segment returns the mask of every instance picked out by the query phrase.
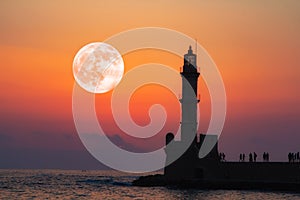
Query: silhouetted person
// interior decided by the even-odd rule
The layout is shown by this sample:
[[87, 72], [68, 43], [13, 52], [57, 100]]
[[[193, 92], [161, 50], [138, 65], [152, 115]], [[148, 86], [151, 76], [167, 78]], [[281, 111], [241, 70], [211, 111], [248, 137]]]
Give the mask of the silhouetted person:
[[242, 159], [244, 163], [245, 159], [245, 154], [243, 154], [243, 159]]
[[225, 159], [225, 154], [223, 153], [222, 152], [223, 161], [227, 161]]
[[269, 162], [269, 153], [266, 153], [266, 161]]
[[239, 160], [240, 162], [243, 161], [242, 156], [242, 154], [239, 155]]
[[257, 155], [254, 151], [253, 155], [254, 159], [254, 163], [255, 161], [256, 163]]
[[265, 163], [266, 159], [266, 153], [264, 151], [263, 156], [263, 160]]
[[253, 162], [252, 152], [251, 154], [250, 152], [249, 157], [249, 162]]
[[300, 159], [300, 153], [298, 152], [297, 151], [296, 158], [299, 163]]
[[293, 161], [292, 160], [292, 156], [291, 152], [289, 152], [288, 157], [289, 162]]

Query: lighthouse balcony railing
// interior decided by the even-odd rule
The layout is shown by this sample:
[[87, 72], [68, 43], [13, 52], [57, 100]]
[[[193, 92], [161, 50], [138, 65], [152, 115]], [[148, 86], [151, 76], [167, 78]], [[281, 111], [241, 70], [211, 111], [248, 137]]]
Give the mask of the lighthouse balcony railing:
[[185, 67], [180, 67], [179, 71], [181, 72], [179, 73], [185, 73], [183, 72], [189, 73], [193, 73], [197, 72], [200, 73], [200, 67], [196, 67], [198, 68], [194, 67], [195, 68], [197, 69], [195, 71], [193, 68], [189, 70], [184, 70], [183, 68]]

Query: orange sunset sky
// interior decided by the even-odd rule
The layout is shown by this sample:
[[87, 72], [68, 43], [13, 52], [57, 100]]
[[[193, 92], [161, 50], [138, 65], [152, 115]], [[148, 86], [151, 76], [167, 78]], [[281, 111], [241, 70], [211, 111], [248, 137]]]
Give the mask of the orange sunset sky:
[[[73, 59], [78, 50], [87, 43], [104, 40], [113, 35], [129, 29], [152, 26], [173, 29], [194, 38], [206, 49], [215, 62], [223, 78], [227, 96], [227, 118], [219, 143], [220, 151], [225, 152], [228, 159], [237, 160], [239, 153], [259, 152], [259, 157], [264, 151], [268, 151], [272, 160], [286, 160], [288, 152], [300, 151], [300, 38], [300, 1], [294, 0], [199, 1], [193, 0], [182, 1], [166, 0], [128, 0], [124, 1], [104, 0], [71, 1], [5, 0], [0, 2], [0, 56], [1, 60], [0, 89], [0, 168], [75, 168], [96, 168], [100, 165], [88, 154], [78, 138], [72, 116], [72, 92], [74, 81], [72, 70]], [[153, 103], [160, 103], [165, 106], [169, 116], [166, 125], [160, 134], [147, 140], [134, 139], [127, 136], [115, 126], [110, 111], [110, 100], [111, 92], [96, 95], [96, 103], [97, 113], [105, 130], [112, 138], [115, 143], [123, 143], [125, 149], [136, 151], [150, 150], [162, 146], [165, 133], [169, 131], [175, 132], [178, 128], [180, 106], [177, 98], [164, 88], [153, 85], [147, 85], [136, 92], [131, 101], [130, 108], [133, 119], [140, 125], [146, 125], [149, 121], [147, 110]], [[152, 62], [165, 64], [177, 70], [183, 65], [182, 59], [170, 53], [156, 50], [141, 50], [124, 55], [125, 72], [141, 64]], [[205, 132], [210, 118], [210, 99], [204, 82], [200, 78], [198, 91], [201, 95], [201, 127], [199, 132]]]

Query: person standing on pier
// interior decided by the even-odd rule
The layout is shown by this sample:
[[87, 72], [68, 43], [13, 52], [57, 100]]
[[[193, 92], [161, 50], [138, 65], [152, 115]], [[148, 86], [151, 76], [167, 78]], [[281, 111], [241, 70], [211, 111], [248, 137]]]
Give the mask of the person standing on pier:
[[249, 162], [253, 162], [253, 157], [251, 152], [249, 155]]
[[253, 156], [254, 154], [253, 158], [254, 156], [254, 162], [256, 162], [257, 156], [257, 155], [254, 151]]

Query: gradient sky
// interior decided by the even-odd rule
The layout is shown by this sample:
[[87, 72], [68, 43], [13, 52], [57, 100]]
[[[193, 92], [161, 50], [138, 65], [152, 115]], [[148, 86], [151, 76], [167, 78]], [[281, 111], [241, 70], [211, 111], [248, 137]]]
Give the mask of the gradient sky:
[[[135, 28], [153, 26], [168, 28], [182, 32], [197, 40], [209, 53], [217, 65], [223, 77], [228, 99], [228, 111], [225, 126], [219, 142], [219, 150], [226, 153], [228, 159], [237, 160], [239, 153], [257, 152], [260, 158], [263, 151], [269, 151], [271, 160], [287, 160], [286, 153], [300, 151], [300, 39], [300, 2], [296, 0], [197, 1], [157, 0], [152, 1], [140, 0], [117, 1], [113, 0], [61, 1], [8, 0], [0, 2], [0, 64], [1, 68], [0, 79], [0, 168], [85, 168], [90, 169], [101, 168], [100, 164], [89, 155], [78, 138], [72, 116], [72, 90], [74, 82], [72, 71], [72, 62], [75, 55], [82, 46], [90, 42], [102, 41], [119, 32]], [[159, 135], [144, 141], [127, 137], [115, 126], [109, 110], [111, 92], [96, 97], [96, 109], [100, 106], [103, 110], [97, 109], [98, 115], [105, 129], [115, 143], [122, 145], [126, 149], [137, 151], [149, 150], [163, 145], [164, 134], [168, 131], [174, 132], [178, 129], [180, 107], [176, 98], [166, 89], [151, 84], [138, 90], [133, 96], [130, 109], [134, 120], [140, 125], [149, 123], [148, 110], [153, 103], [160, 103], [166, 107], [169, 117], [166, 126]], [[149, 62], [159, 62], [179, 70], [183, 63], [181, 59], [169, 53], [155, 50], [143, 50], [128, 54], [123, 57], [125, 64], [125, 72], [138, 65]], [[205, 133], [210, 115], [210, 99], [204, 82], [200, 79], [199, 84], [201, 96], [201, 112], [202, 118], [200, 131]]]

